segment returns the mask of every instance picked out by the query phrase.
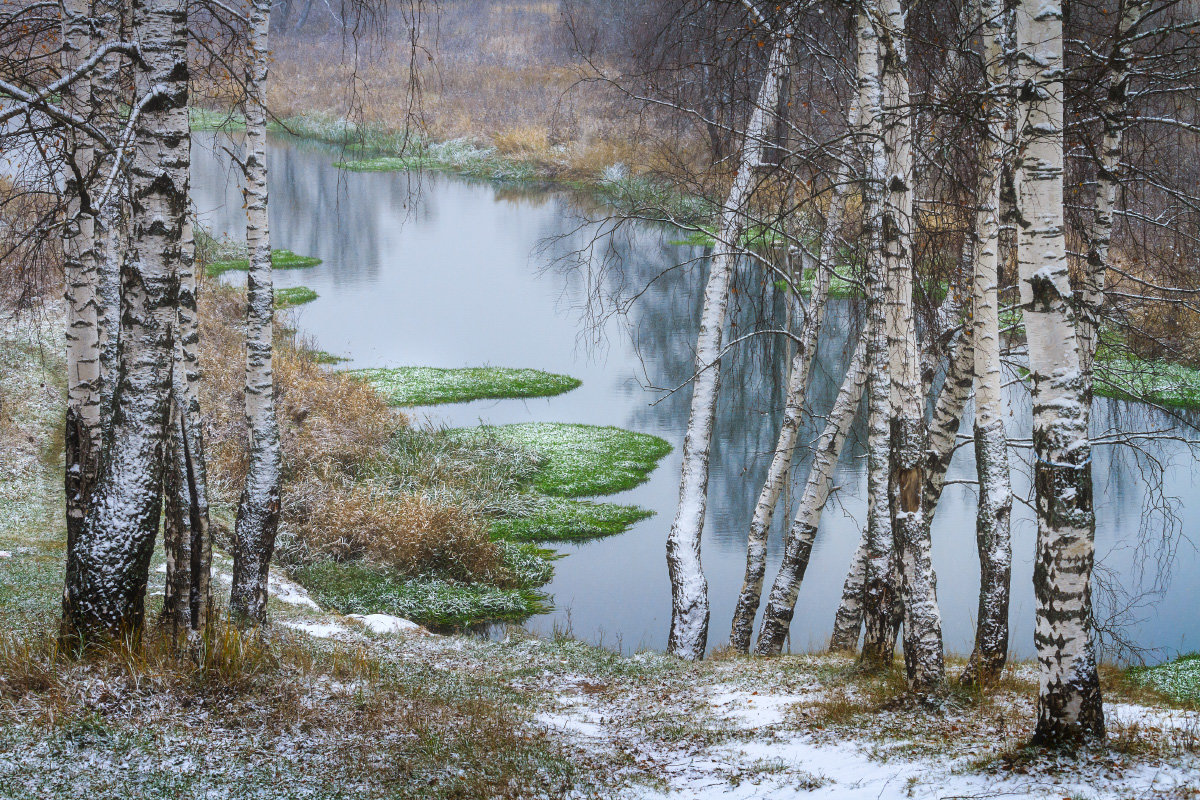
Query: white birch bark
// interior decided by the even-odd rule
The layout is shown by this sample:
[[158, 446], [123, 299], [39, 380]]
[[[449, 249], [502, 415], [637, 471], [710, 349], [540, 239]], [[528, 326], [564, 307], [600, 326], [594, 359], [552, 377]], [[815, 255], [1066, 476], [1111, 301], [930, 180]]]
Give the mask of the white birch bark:
[[1015, 179], [1020, 288], [1032, 383], [1036, 505], [1038, 529], [1034, 573], [1036, 604], [1035, 642], [1040, 672], [1036, 742], [1059, 743], [1104, 737], [1104, 722], [1092, 634], [1091, 574], [1094, 560], [1094, 529], [1087, 397], [1072, 306], [1064, 228], [1063, 189], [1063, 21], [1061, 0], [1017, 0], [1016, 9], [1019, 140]]
[[[98, 315], [98, 276], [96, 258], [96, 214], [91, 202], [92, 178], [96, 157], [94, 144], [84, 132], [67, 133], [68, 144], [74, 144], [74, 152], [68, 160], [63, 182], [66, 199], [66, 215], [62, 236], [67, 315], [66, 329], [67, 385], [68, 394], [65, 434], [65, 481], [69, 560], [73, 558], [74, 545], [86, 514], [98, 475], [102, 441], [101, 370]], [[88, 3], [73, 0], [64, 5], [65, 14], [62, 26], [62, 60], [65, 73], [83, 66], [91, 39]], [[92, 81], [89, 76], [64, 89], [64, 104], [75, 117], [90, 118], [90, 88]]]
[[1095, 216], [1089, 233], [1087, 258], [1083, 274], [1080, 310], [1077, 326], [1080, 348], [1081, 369], [1090, 401], [1092, 386], [1092, 370], [1098, 341], [1117, 196], [1124, 130], [1127, 112], [1130, 54], [1128, 37], [1149, 4], [1147, 0], [1123, 0], [1120, 17], [1104, 75], [1105, 96], [1099, 107], [1103, 130], [1097, 174], [1097, 186], [1094, 204]]
[[864, 229], [863, 233], [867, 262], [864, 278], [868, 307], [867, 337], [868, 459], [868, 508], [865, 574], [863, 593], [864, 636], [862, 656], [867, 663], [890, 662], [894, 643], [894, 611], [896, 596], [894, 576], [894, 546], [888, 509], [887, 482], [890, 433], [891, 398], [889, 345], [886, 324], [886, 286], [882, 248], [883, 189], [887, 171], [887, 160], [882, 136], [883, 94], [879, 38], [868, 8], [864, 8], [857, 25], [857, 70], [867, 169], [863, 181]]
[[860, 403], [866, 378], [868, 336], [865, 331], [857, 346], [822, 433], [814, 448], [814, 458], [797, 512], [785, 538], [783, 558], [769, 596], [755, 650], [758, 655], [776, 655], [780, 653], [790, 627], [798, 594], [809, 560], [822, 513], [831, 491], [834, 472], [844, 444]]
[[719, 360], [729, 290], [745, 225], [744, 213], [754, 188], [755, 173], [761, 162], [769, 131], [769, 118], [777, 104], [791, 40], [789, 29], [776, 34], [766, 72], [747, 126], [739, 167], [720, 215], [717, 240], [712, 253], [696, 347], [696, 368], [689, 420], [683, 448], [679, 503], [667, 542], [667, 559], [672, 592], [672, 619], [667, 650], [674, 655], [693, 660], [702, 658], [706, 647], [709, 616], [707, 585], [701, 563], [701, 540], [706, 506], [710, 451], [719, 387]]
[[167, 569], [162, 616], [164, 623], [176, 634], [203, 631], [207, 624], [211, 607], [211, 549], [203, 425], [199, 396], [201, 373], [199, 358], [199, 323], [197, 311], [197, 281], [191, 225], [185, 223], [181, 248], [183, 256], [179, 266], [179, 293], [175, 341], [175, 361], [172, 372], [171, 411], [164, 460], [164, 487], [166, 519], [164, 525], [164, 549]]
[[980, 585], [974, 647], [959, 682], [970, 685], [985, 685], [996, 681], [1005, 666], [1008, 651], [1011, 560], [1010, 520], [1013, 501], [1004, 422], [1006, 407], [1004, 400], [999, 315], [1000, 200], [1009, 91], [1004, 53], [1007, 34], [1000, 0], [978, 0], [988, 87], [984, 99], [987, 131], [980, 145], [978, 205], [974, 235], [973, 321], [975, 405], [974, 438], [978, 478], [977, 547], [980, 564]]
[[247, 281], [247, 360], [245, 378], [246, 416], [249, 435], [249, 463], [235, 527], [233, 585], [231, 593], [231, 608], [236, 615], [251, 623], [265, 622], [269, 565], [277, 530], [280, 501], [280, 446], [274, 399], [272, 352], [274, 302], [268, 215], [265, 88], [268, 71], [269, 0], [254, 0], [250, 20], [253, 62], [247, 77], [245, 186], [246, 236], [250, 265]]
[[[784, 412], [775, 449], [755, 507], [747, 540], [747, 561], [744, 581], [734, 613], [730, 637], [730, 647], [739, 652], [748, 652], [765, 576], [767, 541], [775, 510], [789, 478], [820, 327], [823, 319], [839, 237], [849, 175], [848, 160], [844, 160], [835, 177], [808, 307], [789, 370]], [[852, 103], [849, 115], [851, 131], [858, 128], [857, 103]]]
[[113, 427], [93, 500], [77, 542], [77, 559], [68, 562], [64, 600], [64, 634], [87, 642], [108, 637], [138, 636], [144, 621], [144, 595], [162, 503], [162, 452], [168, 417], [180, 264], [189, 256], [183, 251], [189, 190], [190, 143], [188, 118], [187, 9], [184, 0], [143, 0], [132, 7], [143, 60], [135, 76], [139, 96], [153, 95], [135, 124], [135, 148], [131, 166], [133, 254], [122, 280], [124, 311], [121, 318], [120, 355], [115, 387]]
[[829, 648], [832, 652], [855, 652], [861, 633], [863, 617], [863, 592], [866, 574], [867, 532], [864, 528], [860, 542], [854, 553], [843, 587], [841, 599], [835, 617]]

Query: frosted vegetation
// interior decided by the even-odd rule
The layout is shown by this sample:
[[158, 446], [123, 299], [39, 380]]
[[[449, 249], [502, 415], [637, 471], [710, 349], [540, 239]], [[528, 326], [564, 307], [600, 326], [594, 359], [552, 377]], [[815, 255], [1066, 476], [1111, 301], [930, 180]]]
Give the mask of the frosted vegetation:
[[[302, 269], [314, 267], [321, 263], [321, 259], [315, 257], [299, 255], [287, 249], [277, 249], [272, 251], [272, 267], [279, 270]], [[207, 267], [206, 271], [209, 277], [216, 277], [226, 272], [235, 271], [245, 272], [249, 270], [249, 259], [242, 257], [211, 262]]]
[[555, 396], [580, 386], [580, 381], [569, 376], [528, 369], [494, 367], [444, 368], [410, 366], [391, 368], [370, 368], [347, 371], [351, 375], [365, 380], [393, 406], [419, 406], [463, 402], [481, 399], [530, 398]]
[[274, 302], [277, 310], [285, 310], [314, 301], [318, 298], [318, 294], [314, 289], [304, 286], [278, 288], [274, 290]]

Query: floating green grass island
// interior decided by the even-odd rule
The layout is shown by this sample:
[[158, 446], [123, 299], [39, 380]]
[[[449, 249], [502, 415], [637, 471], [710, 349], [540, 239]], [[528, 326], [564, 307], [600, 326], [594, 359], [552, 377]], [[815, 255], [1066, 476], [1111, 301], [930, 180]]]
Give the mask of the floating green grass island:
[[526, 447], [547, 459], [534, 480], [534, 488], [543, 494], [565, 498], [611, 494], [631, 488], [645, 481], [661, 459], [673, 450], [671, 445], [659, 437], [614, 427], [559, 423], [523, 423], [509, 425], [459, 429], [450, 433], [460, 437], [493, 438], [499, 442]]
[[449, 369], [429, 367], [398, 367], [351, 370], [347, 373], [368, 381], [392, 406], [419, 406], [472, 401], [482, 399], [528, 398], [553, 396], [572, 390], [582, 383], [573, 377], [536, 370], [493, 367], [480, 367]]
[[274, 289], [275, 310], [285, 310], [314, 301], [320, 295], [314, 290], [305, 286], [297, 286]]
[[539, 497], [531, 510], [518, 516], [508, 516], [497, 519], [492, 524], [491, 530], [494, 537], [515, 541], [548, 542], [583, 541], [623, 533], [637, 522], [655, 515], [653, 511], [637, 506], [549, 497]]
[[1162, 360], [1144, 360], [1130, 354], [1116, 357], [1102, 358], [1098, 357], [1095, 366], [1094, 393], [1098, 395], [1120, 399], [1150, 402], [1166, 407], [1195, 409], [1200, 407], [1200, 370], [1185, 365]]
[[[280, 270], [291, 269], [302, 269], [314, 267], [322, 263], [320, 258], [300, 255], [286, 249], [277, 249], [272, 251], [272, 268]], [[249, 271], [249, 258], [239, 258], [213, 262], [206, 267], [206, 274], [210, 277], [215, 277], [230, 271]]]

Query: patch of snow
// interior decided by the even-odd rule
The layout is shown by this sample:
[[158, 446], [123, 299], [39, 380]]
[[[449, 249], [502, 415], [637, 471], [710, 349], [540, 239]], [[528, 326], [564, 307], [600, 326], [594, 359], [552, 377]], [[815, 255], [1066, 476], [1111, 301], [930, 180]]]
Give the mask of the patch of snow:
[[273, 573], [268, 577], [268, 594], [280, 601], [292, 605], [304, 606], [313, 610], [321, 610], [317, 603], [311, 599], [307, 592], [303, 587], [296, 583]]
[[12, 558], [13, 556], [12, 552], [4, 550], [0, 550], [0, 558]]
[[793, 705], [803, 702], [812, 702], [814, 694], [772, 694], [737, 690], [732, 691], [720, 691], [712, 696], [710, 703], [716, 712], [749, 728], [757, 728], [781, 724], [786, 711]]
[[374, 633], [385, 634], [416, 633], [428, 633], [423, 627], [409, 620], [386, 614], [351, 614], [347, 617], [362, 624]]

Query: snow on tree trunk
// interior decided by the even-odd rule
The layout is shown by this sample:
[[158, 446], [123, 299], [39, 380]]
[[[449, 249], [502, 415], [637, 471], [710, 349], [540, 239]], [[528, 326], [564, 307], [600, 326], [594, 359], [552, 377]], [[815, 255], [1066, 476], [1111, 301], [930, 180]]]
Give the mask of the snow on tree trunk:
[[821, 516], [831, 490], [834, 472], [844, 444], [860, 403], [866, 377], [867, 335], [863, 333], [828, 417], [826, 425], [814, 449], [814, 458], [797, 512], [785, 538], [783, 558], [769, 596], [755, 650], [758, 655], [776, 655], [780, 653], [790, 627], [799, 590], [809, 559]]
[[980, 564], [980, 586], [974, 647], [959, 681], [965, 685], [985, 685], [996, 681], [1004, 667], [1008, 653], [1011, 561], [1010, 516], [1013, 501], [1004, 422], [1005, 412], [999, 324], [999, 216], [1006, 122], [1007, 68], [1003, 59], [1006, 34], [1000, 0], [980, 0], [979, 6], [989, 98], [986, 105], [987, 133], [980, 144], [978, 207], [976, 216], [973, 315], [975, 405], [974, 438], [978, 478], [977, 547]]
[[123, 305], [110, 446], [105, 453], [91, 505], [76, 542], [76, 558], [68, 561], [64, 599], [64, 635], [89, 641], [107, 637], [138, 636], [144, 620], [144, 593], [162, 506], [163, 448], [169, 414], [179, 269], [190, 255], [184, 251], [189, 189], [190, 144], [188, 116], [187, 5], [181, 0], [143, 0], [132, 7], [143, 60], [135, 76], [138, 97], [151, 95], [135, 125], [131, 170], [132, 254], [122, 276]]
[[1034, 479], [1038, 530], [1034, 570], [1036, 605], [1035, 643], [1040, 673], [1036, 742], [1053, 744], [1103, 738], [1104, 722], [1092, 633], [1091, 575], [1094, 559], [1094, 522], [1087, 398], [1072, 307], [1064, 227], [1063, 186], [1063, 23], [1061, 2], [1018, 0], [1016, 7], [1019, 137], [1015, 175], [1019, 281], [1028, 348], [1033, 407]]
[[890, 442], [888, 482], [889, 508], [904, 607], [904, 653], [909, 689], [925, 693], [941, 683], [944, 677], [941, 619], [936, 597], [936, 579], [932, 565], [930, 537], [923, 510], [927, 435], [918, 343], [913, 310], [913, 262], [912, 239], [914, 177], [905, 21], [899, 0], [882, 0], [874, 16], [881, 46], [883, 99], [882, 133], [886, 164], [882, 225], [883, 256], [887, 279], [887, 325], [891, 381]]
[[1114, 224], [1114, 213], [1119, 185], [1120, 161], [1127, 110], [1130, 56], [1128, 35], [1139, 22], [1148, 4], [1145, 0], [1125, 0], [1103, 78], [1106, 94], [1099, 107], [1103, 130], [1097, 174], [1097, 186], [1094, 204], [1095, 216], [1089, 234], [1086, 264], [1083, 273], [1080, 312], [1077, 325], [1081, 367], [1088, 399], [1091, 399], [1093, 362], [1097, 348], [1110, 246]]
[[191, 227], [186, 224], [183, 239], [184, 260], [179, 265], [179, 297], [171, 396], [171, 413], [164, 460], [164, 488], [166, 519], [164, 525], [164, 547], [167, 570], [162, 622], [177, 634], [204, 630], [211, 607], [211, 548], [202, 416], [199, 399], [200, 366], [198, 353], [199, 333], [197, 310], [197, 283]]
[[863, 589], [865, 584], [867, 543], [866, 538], [866, 528], [854, 553], [844, 584], [840, 603], [836, 614], [829, 647], [830, 651], [855, 652], [861, 633], [863, 617]]
[[[786, 392], [784, 413], [775, 450], [756, 504], [747, 541], [747, 561], [744, 581], [734, 613], [730, 638], [730, 648], [745, 654], [749, 650], [755, 617], [758, 611], [765, 572], [767, 541], [775, 510], [789, 478], [819, 332], [825, 309], [838, 242], [849, 174], [846, 161], [835, 176], [808, 307], [800, 333], [797, 349], [792, 358]], [[857, 129], [857, 111], [852, 103], [849, 118], [851, 130]]]
[[[98, 275], [96, 259], [96, 215], [93, 203], [92, 175], [96, 160], [95, 146], [87, 134], [67, 131], [67, 143], [74, 148], [67, 160], [62, 182], [66, 198], [66, 218], [62, 234], [64, 278], [67, 315], [66, 327], [68, 388], [65, 433], [65, 483], [68, 559], [73, 560], [76, 540], [90, 504], [90, 498], [98, 477], [102, 440], [101, 371], [98, 308]], [[62, 60], [65, 73], [81, 67], [90, 43], [89, 4], [73, 0], [65, 4], [62, 28]], [[83, 78], [64, 91], [64, 106], [78, 118], [90, 118], [90, 78]]]
[[787, 69], [792, 35], [789, 28], [776, 34], [764, 78], [746, 130], [739, 167], [720, 215], [716, 244], [711, 257], [696, 348], [696, 374], [694, 378], [690, 414], [684, 442], [678, 507], [667, 541], [667, 559], [672, 592], [672, 618], [667, 650], [677, 656], [693, 660], [702, 658], [706, 648], [709, 613], [707, 586], [700, 558], [709, 471], [709, 460], [719, 386], [721, 345], [730, 285], [745, 226], [744, 216], [770, 130], [769, 118], [778, 104], [783, 72]]
[[245, 621], [262, 623], [266, 616], [268, 572], [278, 525], [280, 502], [280, 445], [274, 398], [272, 348], [274, 304], [268, 214], [265, 88], [268, 71], [269, 0], [254, 0], [251, 17], [253, 63], [247, 77], [245, 186], [246, 236], [250, 265], [247, 281], [248, 306], [246, 335], [247, 353], [245, 390], [250, 459], [235, 526], [233, 583], [230, 609]]

